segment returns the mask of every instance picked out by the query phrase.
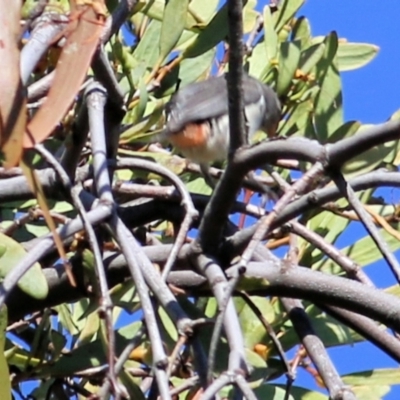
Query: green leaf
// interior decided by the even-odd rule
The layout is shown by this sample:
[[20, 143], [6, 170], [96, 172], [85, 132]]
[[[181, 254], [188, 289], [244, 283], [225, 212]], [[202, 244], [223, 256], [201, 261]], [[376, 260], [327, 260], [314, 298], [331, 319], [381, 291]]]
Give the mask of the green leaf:
[[300, 51], [299, 43], [291, 42], [285, 42], [281, 44], [281, 49], [279, 61], [279, 72], [277, 86], [277, 92], [279, 96], [285, 95], [290, 88], [292, 81], [299, 64], [301, 52]]
[[201, 78], [205, 79], [210, 72], [215, 54], [215, 47], [197, 57], [185, 59], [177, 66], [174, 67], [166, 77], [162, 80], [160, 88], [156, 91], [155, 95], [158, 97], [162, 97], [173, 94], [176, 90], [178, 79], [180, 83], [180, 87], [183, 87], [190, 83], [197, 81]]
[[374, 59], [377, 54], [379, 50], [379, 47], [371, 44], [361, 43], [351, 43], [340, 41], [339, 43], [337, 55], [337, 60], [339, 71], [347, 71], [356, 69], [362, 67], [367, 64]]
[[[361, 266], [366, 266], [382, 259], [382, 255], [369, 235], [367, 235], [356, 242], [340, 250], [344, 254], [350, 257], [353, 261]], [[379, 232], [384, 241], [386, 242], [391, 252], [397, 251], [400, 247], [400, 241], [384, 230], [382, 228]], [[328, 272], [336, 274], [341, 270], [332, 260], [328, 259], [320, 265], [320, 270], [324, 272]], [[400, 224], [392, 224], [392, 227], [398, 231], [400, 228]]]
[[[204, 20], [208, 21], [217, 9], [219, 2], [218, 0], [206, 0], [208, 1], [200, 0], [191, 0], [189, 6], [189, 15], [195, 17], [197, 21]], [[196, 24], [199, 25], [199, 22]]]
[[[349, 224], [349, 220], [328, 211], [324, 211], [319, 213], [308, 221], [307, 222], [307, 228], [321, 236], [330, 244], [334, 244], [339, 236], [340, 236]], [[299, 246], [301, 257], [301, 263], [307, 266], [315, 268], [317, 262], [324, 258], [326, 254], [304, 239], [299, 239]], [[343, 206], [347, 203], [344, 199], [337, 203]]]
[[130, 400], [131, 399], [140, 400], [146, 400], [146, 398], [138, 385], [134, 380], [133, 376], [124, 369], [122, 369], [118, 376], [122, 383], [125, 387], [129, 395]]
[[4, 352], [5, 348], [6, 334], [6, 330], [8, 321], [7, 308], [4, 304], [0, 309], [0, 398], [6, 400], [11, 399], [11, 386], [8, 367]]
[[325, 395], [319, 392], [313, 391], [303, 388], [295, 386], [291, 388], [291, 395], [297, 400], [329, 400], [328, 396]]
[[159, 41], [160, 65], [173, 49], [178, 42], [185, 28], [186, 20], [188, 10], [189, 0], [169, 0], [165, 5], [163, 19], [161, 28], [160, 43]]
[[203, 177], [198, 177], [200, 178], [191, 179], [187, 182], [186, 186], [189, 191], [189, 192], [198, 194], [207, 195], [211, 195], [212, 191], [212, 190], [206, 183]]
[[324, 54], [325, 50], [325, 46], [324, 42], [319, 44], [316, 44], [309, 47], [301, 53], [301, 56], [299, 64], [299, 69], [303, 72], [301, 73], [307, 74], [311, 72], [311, 71], [320, 60]]
[[[185, 29], [189, 29], [193, 31], [207, 24], [205, 22], [209, 20], [214, 13], [218, 5], [218, 0], [210, 0], [205, 2], [204, 0], [191, 0], [189, 7], [189, 11], [186, 18]], [[162, 21], [164, 16], [165, 0], [152, 0], [151, 2], [147, 2], [132, 18], [134, 23], [139, 21], [143, 18], [143, 14], [155, 20]]]
[[193, 43], [189, 46], [186, 49], [183, 53], [183, 58], [190, 58], [197, 57], [202, 54], [212, 49], [227, 36], [228, 32], [227, 17], [227, 5], [225, 4], [215, 15], [210, 22], [197, 36]]
[[312, 128], [312, 120], [313, 106], [312, 101], [306, 101], [298, 104], [291, 110], [289, 115], [287, 119], [283, 121], [283, 126], [280, 127], [279, 132], [281, 136], [290, 136], [296, 134], [301, 136], [312, 137], [314, 136], [314, 131]]
[[347, 375], [342, 377], [344, 382], [349, 385], [356, 386], [360, 385], [361, 387], [367, 383], [371, 386], [378, 385], [400, 385], [400, 376], [398, 368], [388, 368], [386, 369], [367, 370]]
[[271, 12], [271, 8], [269, 6], [265, 6], [263, 11], [264, 27], [264, 43], [268, 62], [276, 58], [277, 58], [278, 48], [279, 50], [278, 42], [278, 36], [274, 28], [273, 19]]
[[315, 123], [317, 130], [318, 140], [322, 143], [326, 143], [331, 134], [336, 131], [343, 123], [342, 96], [341, 89], [341, 81], [336, 61], [336, 54], [338, 46], [337, 33], [333, 32], [324, 39], [325, 46], [325, 53], [323, 57], [317, 64], [317, 81], [321, 89], [315, 101]]
[[304, 0], [291, 0], [289, 1], [283, 1], [279, 7], [275, 19], [275, 30], [278, 32], [289, 22], [304, 3]]
[[299, 17], [296, 21], [292, 30], [292, 41], [300, 41], [301, 45], [301, 48], [306, 48], [310, 46], [311, 42], [311, 29], [310, 24], [308, 19], [304, 17]]
[[[397, 155], [400, 149], [400, 141], [396, 140], [380, 144], [354, 157], [343, 166], [342, 170], [347, 179], [355, 175], [364, 174], [373, 170], [384, 162], [391, 164], [395, 161]], [[356, 133], [360, 133], [372, 125], [363, 125]]]
[[360, 128], [361, 126], [360, 122], [356, 121], [348, 121], [338, 128], [329, 138], [329, 143], [334, 143], [342, 139], [353, 136]]
[[144, 65], [146, 69], [151, 70], [156, 63], [160, 56], [159, 47], [154, 45], [155, 43], [159, 42], [161, 31], [161, 23], [153, 19], [148, 26], [143, 36], [140, 41], [133, 53], [133, 57], [134, 57], [138, 66]]
[[100, 318], [98, 313], [97, 310], [88, 315], [85, 319], [85, 323], [81, 331], [80, 332], [78, 339], [78, 343], [81, 345], [87, 343], [89, 343], [94, 337], [98, 331], [99, 330], [100, 322]]
[[[315, 307], [308, 307], [307, 311], [311, 323], [317, 335], [323, 342], [325, 347], [333, 347], [347, 345], [352, 345], [355, 343], [365, 341], [365, 339], [354, 331], [350, 329], [345, 325], [339, 322], [334, 318], [324, 314], [321, 314], [320, 310]], [[280, 338], [281, 343], [286, 352], [298, 344], [298, 337], [291, 325], [289, 325], [284, 328], [284, 333]], [[276, 357], [277, 353], [274, 347], [269, 355]]]
[[[155, 132], [148, 132], [150, 128], [156, 124], [160, 120], [163, 110], [162, 101], [156, 102], [150, 102], [151, 107], [149, 107], [149, 103], [146, 104], [148, 105], [147, 109], [151, 108], [152, 112], [147, 116], [142, 119], [136, 123], [127, 126], [125, 131], [120, 135], [120, 144], [132, 143], [135, 141], [145, 141], [154, 139]], [[136, 120], [136, 113], [135, 108], [126, 115], [126, 120]]]
[[[227, 25], [228, 17], [227, 6], [225, 3], [203, 30], [202, 29], [193, 42], [193, 43], [186, 48], [183, 53], [183, 58], [191, 58], [196, 57], [215, 47], [219, 43], [227, 37], [228, 33], [228, 23]], [[243, 29], [244, 33], [250, 32], [254, 27], [258, 13], [253, 10], [257, 1], [252, 0], [247, 2], [243, 10]]]
[[369, 382], [365, 382], [365, 386], [356, 386], [351, 388], [355, 395], [357, 399], [368, 400], [379, 400], [383, 399], [386, 394], [390, 392], [390, 386], [386, 386], [370, 385]]
[[172, 321], [168, 314], [166, 312], [162, 307], [158, 307], [158, 316], [163, 328], [168, 335], [168, 337], [173, 339], [175, 342], [178, 338], [178, 333], [175, 325]]
[[[234, 299], [236, 311], [238, 315], [244, 338], [246, 347], [253, 349], [256, 344], [270, 340], [264, 326], [256, 315], [242, 298], [239, 297]], [[251, 296], [252, 301], [262, 313], [265, 319], [270, 323], [274, 323], [276, 317], [275, 312], [268, 298], [255, 296]]]
[[149, 98], [149, 95], [146, 86], [145, 80], [141, 79], [139, 83], [139, 87], [138, 88], [140, 92], [139, 101], [137, 105], [134, 109], [134, 114], [135, 122], [139, 120], [143, 117], [146, 110]]
[[62, 304], [60, 305], [55, 307], [56, 312], [57, 311], [59, 323], [61, 323], [62, 327], [68, 331], [72, 336], [76, 335], [79, 331], [72, 317], [72, 313], [71, 310], [72, 306], [66, 304]]
[[259, 355], [253, 351], [249, 350], [250, 349], [245, 349], [246, 361], [251, 367], [252, 372], [250, 377], [249, 382], [253, 387], [261, 384], [269, 374], [268, 368], [265, 360]]
[[[25, 293], [36, 299], [45, 299], [49, 290], [46, 278], [42, 271], [41, 267], [39, 263], [35, 263], [21, 278], [18, 282], [18, 287]], [[27, 254], [23, 247], [18, 242], [4, 234], [0, 233], [0, 239], [2, 246], [3, 253], [0, 257], [0, 278], [4, 279], [7, 275]], [[4, 247], [6, 248], [4, 252]]]
[[248, 73], [252, 76], [263, 80], [263, 78], [268, 72], [272, 68], [272, 64], [268, 60], [268, 56], [266, 48], [265, 39], [255, 45], [250, 56], [246, 60], [248, 64]]
[[288, 396], [290, 397], [286, 397], [286, 390], [283, 388], [278, 386], [265, 384], [253, 390], [257, 398], [261, 400], [262, 399], [285, 400], [283, 399], [294, 400], [296, 399], [291, 395]]

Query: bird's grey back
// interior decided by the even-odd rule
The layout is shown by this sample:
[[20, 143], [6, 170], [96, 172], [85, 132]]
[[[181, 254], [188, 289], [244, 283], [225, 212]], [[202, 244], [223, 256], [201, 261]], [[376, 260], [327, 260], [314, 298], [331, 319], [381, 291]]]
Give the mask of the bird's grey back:
[[[181, 89], [173, 95], [166, 107], [167, 117], [167, 130], [171, 133], [177, 132], [183, 129], [187, 123], [208, 120], [228, 113], [227, 86], [225, 76], [213, 77], [208, 80], [191, 84]], [[245, 105], [251, 104], [259, 101], [261, 96], [265, 96], [267, 100], [274, 108], [264, 117], [268, 119], [274, 118], [278, 114], [280, 115], [280, 108], [279, 101], [273, 90], [256, 79], [244, 74], [243, 86], [244, 84], [244, 101]]]

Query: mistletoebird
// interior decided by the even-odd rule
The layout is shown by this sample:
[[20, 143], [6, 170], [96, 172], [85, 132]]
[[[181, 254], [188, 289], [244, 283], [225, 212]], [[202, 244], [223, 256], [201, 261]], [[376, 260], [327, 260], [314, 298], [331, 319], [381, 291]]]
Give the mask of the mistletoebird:
[[[199, 165], [209, 184], [210, 178], [208, 171], [209, 164], [215, 161], [221, 161], [226, 159], [228, 154], [230, 137], [229, 130], [228, 103], [228, 96], [227, 85], [225, 76], [211, 77], [204, 81], [190, 84], [176, 92], [166, 105], [166, 127], [163, 136], [187, 158]], [[246, 74], [243, 77], [244, 107], [249, 142], [256, 131], [262, 130], [270, 137], [274, 136], [281, 117], [281, 106], [277, 95], [271, 88], [258, 80]]]

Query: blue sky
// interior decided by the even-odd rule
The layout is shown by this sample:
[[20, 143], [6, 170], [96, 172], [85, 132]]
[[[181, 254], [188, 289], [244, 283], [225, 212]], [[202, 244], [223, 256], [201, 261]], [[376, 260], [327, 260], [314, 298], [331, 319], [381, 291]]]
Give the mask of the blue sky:
[[307, 0], [300, 13], [310, 18], [313, 35], [323, 35], [335, 29], [341, 37], [347, 38], [349, 41], [373, 43], [380, 47], [380, 51], [375, 59], [369, 64], [361, 69], [343, 73], [343, 86], [345, 119], [357, 119], [367, 123], [377, 123], [385, 121], [393, 112], [400, 108], [400, 76], [399, 72], [400, 58], [400, 47], [398, 43], [400, 32], [398, 20], [400, 5], [399, 1], [388, 1], [380, 2], [369, 0]]
[[[308, 0], [301, 10], [300, 14], [306, 16], [310, 21], [313, 35], [325, 35], [333, 30], [337, 31], [339, 36], [353, 42], [367, 42], [379, 46], [380, 50], [376, 58], [369, 64], [361, 69], [343, 73], [342, 77], [345, 119], [352, 119], [359, 120], [364, 123], [381, 123], [390, 117], [394, 112], [400, 108], [400, 47], [398, 43], [400, 32], [398, 17], [400, 13], [400, 1], [388, 1], [380, 2], [369, 0]], [[388, 367], [397, 367], [397, 364], [379, 350], [369, 344], [361, 344], [348, 348], [336, 349], [330, 352], [334, 362], [341, 373], [350, 373], [358, 370]], [[384, 287], [394, 283], [389, 274], [387, 266], [382, 262], [365, 269], [379, 287]], [[400, 386], [395, 386], [391, 392], [383, 398], [386, 400], [400, 399]], [[297, 384], [307, 383], [315, 387], [311, 379], [301, 372], [298, 378]], [[351, 235], [363, 236], [361, 229], [353, 227]], [[395, 191], [394, 200], [400, 203], [400, 191]], [[267, 4], [267, 1], [259, 1], [259, 6]], [[345, 243], [346, 237], [340, 242]]]

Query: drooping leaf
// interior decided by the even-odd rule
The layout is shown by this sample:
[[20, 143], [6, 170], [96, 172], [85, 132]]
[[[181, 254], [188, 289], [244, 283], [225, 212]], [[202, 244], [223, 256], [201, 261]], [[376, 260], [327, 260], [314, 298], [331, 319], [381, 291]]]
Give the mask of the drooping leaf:
[[35, 115], [28, 125], [27, 132], [24, 138], [24, 148], [31, 148], [37, 143], [43, 142], [51, 133], [64, 116], [70, 107], [84, 80], [91, 62], [94, 53], [98, 45], [104, 23], [106, 11], [104, 0], [95, 0], [91, 3], [87, 2], [83, 4], [75, 0], [71, 2], [71, 9], [70, 22], [67, 28], [68, 33], [67, 39], [57, 65], [55, 76], [46, 100]]
[[0, 0], [0, 70], [2, 71], [0, 75], [0, 146], [5, 158], [4, 166], [9, 168], [17, 165], [22, 155], [22, 144], [27, 118], [26, 103], [26, 99], [20, 78], [19, 69], [20, 56], [18, 39], [20, 30], [20, 21], [21, 1], [18, 0], [10, 2], [6, 0]]
[[47, 203], [47, 199], [42, 186], [39, 178], [36, 172], [33, 168], [29, 166], [28, 156], [26, 156], [21, 160], [20, 165], [31, 189], [34, 194], [43, 213], [44, 218], [48, 227], [52, 234], [58, 252], [62, 261], [63, 261], [67, 275], [72, 286], [76, 286], [75, 278], [74, 277], [69, 263], [66, 254], [63, 243], [56, 229], [56, 226]]

